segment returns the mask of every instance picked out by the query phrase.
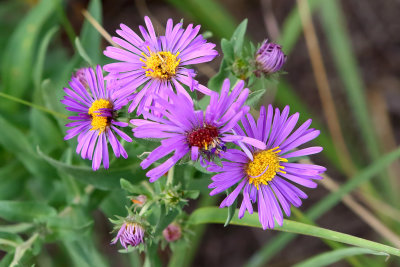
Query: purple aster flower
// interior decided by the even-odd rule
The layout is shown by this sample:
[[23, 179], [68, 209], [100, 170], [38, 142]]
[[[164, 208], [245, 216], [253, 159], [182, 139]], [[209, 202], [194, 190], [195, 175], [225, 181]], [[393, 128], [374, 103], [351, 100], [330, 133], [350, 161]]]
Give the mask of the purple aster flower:
[[144, 242], [143, 240], [145, 231], [143, 227], [139, 224], [134, 222], [126, 221], [121, 227], [117, 235], [111, 244], [114, 244], [119, 240], [122, 246], [126, 249], [128, 249], [128, 245], [129, 246], [135, 247]]
[[274, 43], [269, 43], [268, 40], [265, 40], [257, 52], [255, 56], [257, 70], [255, 72], [256, 76], [260, 77], [261, 73], [268, 74], [274, 73], [280, 70], [285, 62], [286, 61], [286, 57], [282, 50], [281, 51], [281, 46]]
[[170, 158], [160, 165], [145, 174], [150, 178], [150, 182], [153, 182], [163, 175], [175, 164], [188, 153], [191, 152], [191, 159], [195, 161], [200, 158], [201, 162], [212, 160], [214, 156], [219, 156], [220, 152], [226, 149], [225, 142], [241, 141], [252, 145], [261, 149], [265, 149], [265, 144], [258, 140], [242, 135], [242, 136], [232, 134], [232, 129], [244, 114], [248, 113], [249, 107], [244, 105], [249, 92], [247, 88], [243, 90], [244, 82], [240, 80], [229, 95], [230, 87], [229, 79], [225, 79], [220, 96], [215, 91], [211, 96], [210, 103], [205, 112], [201, 110], [194, 110], [193, 103], [183, 95], [178, 93], [177, 95], [171, 91], [168, 91], [169, 102], [160, 97], [155, 100], [164, 108], [151, 107], [151, 109], [159, 111], [165, 117], [163, 118], [144, 113], [149, 120], [135, 119], [130, 122], [137, 127], [133, 129], [134, 136], [138, 138], [159, 138], [163, 139], [160, 146], [150, 153], [148, 157], [140, 163], [143, 169], [147, 168], [156, 161], [172, 153], [174, 153]]
[[253, 203], [257, 202], [259, 218], [263, 228], [273, 228], [275, 224], [274, 218], [280, 226], [283, 221], [282, 207], [287, 216], [290, 216], [290, 206], [299, 207], [302, 203], [301, 199], [307, 198], [306, 194], [298, 188], [296, 184], [311, 188], [318, 186], [313, 180], [323, 178], [319, 175], [327, 169], [317, 165], [293, 163], [289, 163], [288, 159], [319, 153], [323, 147], [311, 147], [293, 150], [299, 146], [317, 137], [320, 131], [310, 128], [311, 118], [292, 132], [300, 116], [297, 112], [289, 117], [289, 106], [285, 107], [281, 114], [277, 107], [274, 114], [272, 106], [269, 106], [267, 114], [263, 106], [260, 111], [260, 116], [257, 123], [250, 114], [241, 120], [244, 130], [238, 125], [233, 130], [240, 135], [246, 135], [259, 140], [266, 144], [266, 149], [259, 149], [248, 144], [244, 144], [240, 141], [236, 142], [243, 150], [230, 149], [223, 153], [222, 167], [212, 163], [207, 171], [219, 172], [211, 178], [213, 182], [208, 187], [212, 189], [210, 196], [223, 192], [230, 187], [236, 187], [221, 203], [220, 208], [232, 205], [241, 191], [244, 196], [240, 207], [239, 218], [244, 216], [245, 211], [253, 212]]
[[120, 25], [121, 29], [115, 32], [123, 38], [113, 37], [113, 41], [122, 47], [107, 47], [104, 53], [106, 56], [122, 62], [112, 63], [104, 66], [104, 69], [110, 73], [109, 77], [118, 79], [121, 87], [115, 94], [119, 96], [124, 95], [134, 95], [133, 100], [129, 108], [130, 113], [138, 106], [137, 113], [139, 115], [151, 105], [153, 101], [154, 95], [166, 99], [169, 97], [166, 91], [172, 91], [174, 87], [176, 91], [181, 93], [191, 100], [191, 98], [182, 85], [188, 86], [192, 91], [195, 89], [205, 94], [211, 94], [210, 90], [193, 79], [196, 75], [193, 69], [184, 68], [190, 64], [196, 64], [210, 61], [219, 54], [214, 48], [215, 44], [209, 43], [198, 33], [200, 29], [200, 25], [193, 27], [192, 23], [185, 29], [182, 28], [182, 23], [178, 23], [174, 27], [172, 19], [168, 19], [165, 31], [165, 35], [157, 37], [150, 19], [146, 15], [145, 20], [147, 31], [144, 27], [139, 26], [143, 39], [128, 27], [123, 24]]
[[101, 67], [97, 65], [96, 74], [91, 68], [85, 69], [85, 80], [88, 82], [88, 91], [82, 83], [80, 79], [73, 77], [69, 83], [70, 88], [64, 88], [66, 95], [61, 102], [65, 105], [67, 110], [74, 112], [78, 112], [78, 115], [69, 117], [72, 122], [65, 125], [73, 128], [66, 130], [67, 134], [64, 139], [69, 140], [78, 134], [78, 144], [76, 152], [81, 155], [83, 159], [89, 158], [91, 161], [93, 157], [92, 166], [93, 170], [98, 170], [102, 162], [105, 169], [109, 168], [108, 142], [110, 143], [116, 157], [122, 156], [127, 159], [127, 153], [117, 138], [118, 135], [128, 142], [133, 140], [117, 127], [127, 127], [129, 123], [117, 121], [117, 116], [116, 111], [120, 109], [127, 104], [127, 100], [123, 98], [114, 98], [109, 87], [110, 82], [105, 86]]

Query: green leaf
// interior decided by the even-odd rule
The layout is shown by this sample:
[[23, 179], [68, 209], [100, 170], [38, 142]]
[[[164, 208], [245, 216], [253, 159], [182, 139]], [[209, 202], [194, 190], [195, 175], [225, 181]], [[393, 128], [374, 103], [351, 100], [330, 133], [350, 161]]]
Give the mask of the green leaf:
[[382, 252], [378, 252], [374, 250], [362, 248], [354, 247], [345, 248], [327, 252], [326, 253], [322, 253], [295, 265], [293, 267], [306, 267], [310, 266], [317, 267], [330, 265], [347, 257], [364, 254], [368, 254], [384, 256], [390, 256], [386, 253]]
[[134, 185], [129, 181], [125, 179], [121, 178], [120, 181], [121, 188], [130, 193], [135, 194], [139, 194], [137, 195], [143, 194], [143, 189], [142, 191], [141, 186], [135, 185]]
[[35, 63], [36, 61], [35, 67], [32, 73], [33, 75], [33, 79], [35, 87], [35, 91], [36, 91], [40, 90], [43, 72], [43, 69], [45, 61], [47, 49], [50, 42], [53, 37], [58, 30], [59, 28], [58, 26], [54, 26], [47, 32], [40, 44], [38, 53]]
[[89, 65], [94, 66], [93, 62], [83, 47], [78, 37], [75, 40], [75, 45], [77, 50], [80, 55]]
[[261, 89], [250, 93], [245, 103], [251, 107], [253, 107], [257, 106], [258, 102], [261, 100], [262, 96], [266, 93], [266, 89]]
[[16, 201], [0, 200], [0, 217], [4, 219], [9, 221], [28, 222], [32, 222], [38, 219], [54, 216], [57, 214], [56, 210], [52, 207], [51, 207], [44, 203], [25, 201], [27, 202], [20, 201]]
[[208, 82], [208, 88], [209, 88], [214, 91], [219, 92], [221, 89], [223, 82], [225, 78], [229, 77], [230, 72], [229, 67], [229, 65], [227, 61], [223, 59], [220, 66], [218, 73], [211, 78]]
[[0, 199], [13, 199], [19, 197], [24, 189], [24, 186], [20, 186], [24, 184], [27, 175], [27, 171], [23, 167], [20, 162], [16, 161], [12, 163], [7, 163], [4, 167], [0, 168], [0, 185], [1, 183], [0, 192]]
[[[94, 64], [100, 64], [101, 59], [102, 55], [100, 47], [101, 43], [101, 36], [97, 30], [86, 20], [85, 21], [81, 32], [80, 39], [83, 48], [87, 53], [88, 57], [92, 60]], [[102, 23], [102, 6], [100, 0], [91, 0], [88, 7], [88, 11], [97, 22], [101, 25]]]
[[173, 222], [176, 217], [179, 213], [177, 209], [175, 209], [165, 214], [165, 207], [161, 207], [161, 212], [158, 223], [157, 224], [154, 233], [155, 236], [161, 235], [162, 231], [171, 223]]
[[97, 188], [105, 190], [111, 189], [115, 189], [120, 188], [120, 177], [140, 177], [136, 179], [141, 179], [144, 177], [144, 173], [141, 169], [138, 163], [123, 167], [119, 168], [112, 168], [109, 170], [101, 169], [97, 171], [93, 171], [91, 167], [69, 165], [65, 163], [52, 158], [46, 155], [37, 147], [37, 151], [40, 157], [47, 161], [51, 165], [58, 169], [58, 170], [70, 175], [86, 184], [90, 184]]
[[246, 19], [244, 19], [239, 25], [236, 29], [231, 38], [231, 44], [233, 44], [234, 50], [235, 55], [241, 55], [243, 49], [243, 45], [246, 31], [247, 27], [248, 20]]
[[19, 224], [7, 225], [0, 225], [0, 232], [7, 233], [23, 233], [33, 228], [34, 226], [33, 224], [29, 223], [17, 223]]
[[207, 169], [200, 164], [199, 161], [194, 161], [196, 162], [190, 161], [189, 160], [187, 164], [194, 167], [197, 170], [203, 173], [208, 174], [212, 174], [212, 172], [207, 171]]
[[[55, 5], [56, 1], [50, 0], [42, 0], [39, 4], [34, 7], [24, 18], [19, 24], [10, 39], [3, 55], [2, 62], [3, 62], [2, 75], [3, 84], [5, 93], [18, 97], [22, 97], [24, 94], [31, 80], [32, 67], [35, 50], [34, 48], [43, 25], [53, 12], [55, 9]], [[2, 108], [9, 111], [16, 109], [16, 104], [8, 101], [6, 104], [2, 104]]]
[[10, 267], [10, 265], [13, 259], [13, 253], [7, 253], [7, 255], [6, 255], [1, 259], [0, 263], [0, 267]]
[[68, 252], [73, 263], [73, 266], [88, 267], [96, 266], [97, 267], [107, 267], [108, 265], [104, 258], [96, 249], [94, 244], [89, 235], [85, 234], [80, 240], [71, 241], [67, 241], [63, 242], [64, 245]]
[[61, 133], [55, 122], [48, 117], [48, 115], [39, 110], [33, 109], [30, 113], [30, 119], [31, 129], [33, 137], [33, 141], [32, 143], [36, 146], [40, 146], [45, 148], [45, 152], [49, 152], [56, 148], [61, 148], [66, 146]]
[[[400, 249], [392, 247], [360, 238], [346, 234], [310, 225], [288, 220], [284, 220], [282, 226], [276, 226], [273, 230], [286, 232], [307, 235], [331, 240], [359, 247], [373, 250], [379, 252], [383, 252], [400, 257]], [[198, 209], [190, 215], [188, 223], [194, 224], [217, 223], [223, 224], [225, 220], [225, 210], [214, 207], [207, 207]], [[258, 217], [258, 213], [254, 212], [253, 214], [247, 214], [241, 219], [234, 217], [230, 224], [262, 228]]]
[[[311, 220], [315, 220], [322, 216], [327, 211], [331, 210], [334, 206], [340, 202], [343, 197], [358, 187], [374, 177], [383, 169], [400, 157], [400, 147], [398, 149], [384, 156], [378, 161], [366, 168], [340, 187], [338, 191], [330, 193], [330, 194], [316, 204], [305, 213], [306, 217]], [[295, 235], [283, 233], [276, 237], [253, 255], [245, 266], [261, 266], [275, 254], [286, 246], [290, 241], [294, 239]]]
[[226, 220], [224, 224], [224, 227], [227, 227], [230, 223], [235, 214], [236, 210], [237, 202], [237, 198], [234, 203], [230, 206], [227, 208], [228, 212], [228, 214]]
[[50, 177], [55, 174], [51, 169], [44, 165], [42, 161], [40, 161], [36, 154], [33, 150], [30, 143], [22, 132], [9, 122], [0, 115], [0, 124], [3, 129], [7, 129], [0, 134], [0, 144], [8, 151], [16, 156], [19, 160], [30, 172], [36, 176], [41, 177]]
[[[373, 161], [380, 158], [379, 144], [376, 135], [375, 128], [371, 126], [372, 122], [370, 118], [365, 92], [365, 86], [362, 80], [361, 72], [358, 66], [357, 60], [351, 46], [351, 41], [347, 30], [346, 19], [341, 9], [340, 3], [336, 1], [323, 1], [321, 9], [321, 17], [328, 42], [337, 71], [343, 83], [350, 106], [353, 110], [355, 117], [355, 122], [359, 127], [361, 136], [365, 142], [365, 146], [371, 160]], [[396, 197], [397, 192], [393, 185], [392, 187], [386, 173], [382, 173], [381, 179], [375, 181], [377, 185], [377, 189], [381, 191], [383, 198], [390, 201], [394, 204], [397, 204]]]
[[229, 64], [232, 64], [235, 58], [235, 54], [233, 46], [231, 42], [226, 39], [222, 39], [221, 42], [221, 48], [224, 56], [224, 60], [225, 58]]

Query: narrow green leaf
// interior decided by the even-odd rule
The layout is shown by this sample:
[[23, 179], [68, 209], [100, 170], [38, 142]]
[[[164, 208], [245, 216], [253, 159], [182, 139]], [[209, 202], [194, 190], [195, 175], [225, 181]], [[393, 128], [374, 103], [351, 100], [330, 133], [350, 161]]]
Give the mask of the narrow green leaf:
[[[376, 137], [375, 128], [371, 126], [372, 122], [369, 114], [368, 105], [365, 94], [365, 86], [363, 83], [357, 60], [352, 50], [350, 37], [347, 31], [346, 20], [341, 9], [340, 2], [336, 1], [322, 1], [321, 12], [321, 17], [324, 29], [337, 71], [344, 85], [344, 87], [350, 106], [353, 110], [355, 117], [355, 122], [360, 128], [360, 132], [362, 137], [365, 142], [367, 151], [372, 162], [380, 158], [380, 154], [378, 140]], [[390, 185], [386, 175], [381, 175], [382, 179], [377, 180], [378, 187], [378, 191], [385, 192], [383, 197], [395, 203], [395, 188]]]
[[[365, 248], [380, 252], [386, 253], [400, 257], [400, 249], [367, 240], [353, 236], [315, 226], [288, 220], [284, 220], [282, 226], [276, 226], [273, 230], [286, 232], [307, 235], [331, 240], [363, 248]], [[225, 218], [225, 210], [214, 207], [203, 208], [198, 209], [190, 215], [189, 222], [193, 224], [216, 223], [224, 224]], [[258, 217], [258, 213], [254, 212], [253, 214], [247, 214], [241, 219], [234, 217], [230, 224], [262, 228]]]
[[73, 266], [88, 267], [96, 266], [97, 267], [105, 267], [109, 266], [102, 255], [96, 249], [94, 243], [91, 239], [89, 235], [83, 235], [80, 240], [71, 241], [67, 241], [63, 242], [64, 245], [68, 252], [73, 263]]
[[317, 267], [330, 265], [347, 257], [364, 254], [368, 254], [384, 256], [390, 256], [386, 253], [377, 251], [369, 249], [354, 247], [345, 248], [327, 252], [317, 255], [299, 263], [293, 266], [296, 267], [306, 267], [310, 266]]
[[0, 135], [0, 145], [4, 147], [4, 149], [15, 155], [26, 168], [33, 174], [39, 177], [49, 177], [55, 174], [51, 170], [51, 168], [47, 168], [39, 159], [36, 154], [33, 150], [30, 143], [26, 137], [22, 132], [0, 115], [0, 125], [7, 131], [3, 131]]
[[248, 20], [246, 19], [244, 19], [239, 25], [236, 29], [232, 36], [230, 40], [234, 47], [234, 52], [236, 55], [240, 55], [242, 53], [244, 40], [247, 27]]
[[34, 146], [40, 146], [45, 148], [45, 152], [53, 151], [53, 149], [65, 147], [66, 145], [63, 139], [63, 137], [59, 129], [53, 120], [50, 119], [48, 115], [39, 110], [33, 109], [30, 113], [30, 118], [31, 132], [33, 136], [33, 142], [32, 142]]
[[165, 214], [165, 207], [161, 207], [161, 212], [160, 217], [155, 229], [154, 234], [156, 236], [161, 235], [162, 231], [171, 223], [172, 223], [178, 214], [179, 213], [178, 210], [175, 209], [169, 212], [167, 213], [169, 214]]
[[129, 181], [125, 179], [121, 178], [120, 181], [121, 188], [130, 193], [136, 194], [140, 194], [139, 195], [143, 193], [141, 186], [134, 185]]
[[[339, 190], [331, 193], [308, 210], [305, 214], [308, 219], [316, 220], [340, 202], [343, 197], [358, 187], [374, 177], [383, 169], [400, 157], [400, 147], [394, 151], [385, 155], [378, 161], [366, 168], [357, 175], [353, 177], [347, 182], [341, 186]], [[277, 252], [285, 247], [288, 243], [294, 239], [295, 235], [287, 233], [282, 233], [276, 237], [253, 255], [245, 266], [261, 266], [271, 258]]]
[[42, 81], [43, 69], [45, 61], [47, 49], [50, 42], [53, 37], [58, 30], [59, 28], [58, 26], [54, 26], [49, 30], [43, 38], [40, 44], [38, 53], [35, 63], [36, 61], [35, 67], [32, 72], [35, 89], [35, 91], [36, 91], [40, 90], [41, 82]]
[[0, 232], [13, 233], [23, 233], [33, 228], [34, 226], [33, 224], [29, 223], [17, 223], [19, 224], [7, 225], [0, 225]]
[[266, 93], [266, 89], [261, 89], [250, 93], [246, 101], [246, 104], [251, 107], [256, 107], [256, 106], [261, 99], [264, 94]]
[[77, 50], [80, 55], [89, 65], [94, 66], [93, 61], [92, 61], [87, 53], [83, 47], [78, 37], [77, 39], [76, 37], [75, 42], [75, 46]]
[[[31, 10], [20, 23], [10, 39], [2, 59], [3, 66], [2, 71], [2, 77], [5, 93], [18, 97], [22, 97], [28, 87], [31, 77], [33, 61], [35, 50], [34, 48], [43, 25], [53, 12], [55, 9], [56, 2], [51, 0], [43, 0]], [[16, 107], [15, 103], [7, 102], [6, 104], [1, 106], [6, 110], [15, 109]]]
[[31, 202], [0, 200], [0, 217], [6, 220], [10, 221], [27, 222], [31, 222], [37, 219], [55, 216], [57, 213], [55, 209], [51, 207], [44, 203], [36, 202]]
[[13, 253], [8, 253], [1, 259], [0, 263], [0, 267], [10, 267], [10, 265], [12, 261], [13, 257]]
[[230, 206], [227, 208], [228, 212], [226, 220], [224, 224], [224, 227], [227, 227], [230, 223], [235, 214], [236, 210], [237, 202], [237, 198], [234, 203]]
[[[81, 32], [80, 39], [82, 46], [87, 53], [88, 57], [92, 60], [94, 64], [100, 64], [101, 59], [102, 55], [100, 47], [101, 43], [101, 36], [97, 30], [86, 20], [85, 21]], [[88, 11], [93, 17], [101, 26], [102, 23], [102, 6], [100, 0], [91, 0], [88, 7]]]
[[52, 158], [46, 155], [37, 147], [37, 151], [40, 157], [47, 161], [51, 165], [63, 172], [70, 175], [79, 180], [87, 184], [90, 184], [97, 188], [105, 190], [109, 189], [113, 189], [120, 188], [120, 177], [139, 177], [135, 179], [143, 179], [144, 173], [141, 169], [138, 163], [124, 167], [120, 168], [112, 168], [109, 170], [101, 169], [97, 171], [93, 171], [91, 167], [69, 165], [65, 163]]

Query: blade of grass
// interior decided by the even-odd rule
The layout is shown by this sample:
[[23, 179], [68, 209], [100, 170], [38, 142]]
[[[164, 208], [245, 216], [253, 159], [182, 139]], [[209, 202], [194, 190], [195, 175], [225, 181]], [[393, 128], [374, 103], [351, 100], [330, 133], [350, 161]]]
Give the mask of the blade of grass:
[[302, 24], [308, 52], [313, 70], [315, 80], [322, 105], [324, 115], [329, 131], [334, 143], [336, 152], [340, 156], [339, 159], [345, 172], [349, 177], [355, 174], [356, 169], [343, 137], [335, 105], [331, 91], [321, 52], [319, 43], [311, 16], [307, 0], [297, 0], [301, 21]]
[[43, 69], [45, 61], [47, 49], [51, 40], [59, 28], [58, 26], [54, 26], [48, 31], [44, 37], [41, 42], [36, 60], [36, 64], [35, 68], [32, 73], [33, 75], [33, 79], [35, 88], [35, 92], [40, 90], [43, 72]]
[[[342, 13], [341, 7], [339, 1], [322, 1], [321, 12], [321, 17], [322, 23], [333, 57], [337, 70], [346, 90], [347, 95], [355, 116], [355, 122], [359, 125], [362, 137], [365, 142], [367, 151], [372, 161], [377, 160], [380, 156], [379, 147], [373, 127], [371, 127], [371, 122], [368, 109], [361, 75], [357, 65], [357, 61], [352, 50], [349, 35], [346, 29], [346, 19]], [[390, 185], [389, 180], [384, 177], [377, 182], [381, 187], [382, 193], [392, 201], [394, 194], [393, 189]]]
[[[382, 244], [334, 231], [310, 225], [284, 219], [282, 226], [276, 226], [273, 230], [306, 235], [327, 239], [355, 246], [389, 254], [400, 257], [400, 249], [399, 249]], [[196, 224], [201, 224], [214, 223], [223, 224], [226, 219], [226, 210], [215, 207], [206, 207], [198, 209], [191, 214], [189, 218], [189, 223]], [[258, 213], [254, 212], [253, 214], [247, 214], [241, 219], [236, 217], [232, 219], [231, 224], [243, 226], [257, 227], [262, 228], [258, 217]]]
[[[388, 166], [392, 162], [400, 157], [400, 147], [392, 152], [382, 156], [380, 160], [369, 166], [346, 182], [338, 191], [331, 193], [316, 204], [304, 214], [310, 220], [316, 220], [341, 201], [343, 197], [367, 181], [375, 177], [380, 171]], [[284, 233], [277, 236], [258, 251], [249, 259], [245, 266], [261, 266], [271, 259], [274, 255], [276, 253], [286, 246], [288, 243], [294, 239], [295, 235]]]
[[295, 265], [292, 267], [305, 267], [310, 266], [317, 267], [330, 265], [347, 257], [364, 254], [368, 254], [384, 256], [389, 256], [387, 253], [379, 252], [369, 249], [353, 247], [345, 248], [332, 251], [320, 254], [310, 258]]
[[[19, 24], [17, 28], [11, 36], [2, 58], [3, 69], [2, 67], [2, 79], [4, 92], [21, 98], [25, 93], [31, 80], [31, 75], [35, 50], [35, 48], [42, 26], [55, 10], [55, 3], [51, 0], [43, 0], [31, 10]], [[6, 102], [1, 105], [2, 109], [9, 112], [16, 109], [17, 107], [16, 103]]]

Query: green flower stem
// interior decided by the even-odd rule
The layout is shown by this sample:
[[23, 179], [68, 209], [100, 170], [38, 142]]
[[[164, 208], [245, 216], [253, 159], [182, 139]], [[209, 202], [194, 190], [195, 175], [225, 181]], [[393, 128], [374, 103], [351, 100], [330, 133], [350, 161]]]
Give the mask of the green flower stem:
[[18, 266], [20, 261], [24, 255], [27, 250], [31, 249], [32, 246], [35, 241], [39, 236], [39, 234], [37, 233], [35, 233], [26, 241], [21, 244], [19, 244], [16, 248], [13, 260], [10, 265], [10, 267], [13, 267]]
[[15, 242], [7, 239], [4, 239], [0, 238], [0, 245], [7, 245], [13, 247], [18, 247], [18, 243]]
[[[289, 220], [284, 220], [282, 226], [276, 226], [273, 230], [292, 233], [307, 235], [339, 242], [380, 252], [383, 252], [400, 257], [400, 249], [367, 240], [353, 236], [315, 226], [301, 223]], [[215, 223], [224, 224], [226, 217], [226, 210], [214, 207], [207, 207], [205, 208], [201, 208], [192, 213], [189, 219], [189, 223], [196, 224]], [[232, 219], [231, 224], [245, 226], [256, 227], [260, 228], [261, 226], [258, 216], [258, 213], [254, 212], [253, 214], [246, 214], [241, 220], [236, 217]]]
[[64, 114], [54, 111], [48, 109], [44, 107], [21, 99], [4, 93], [2, 92], [0, 92], [0, 96], [18, 103], [20, 103], [31, 107], [47, 113], [59, 118], [66, 119], [68, 118], [68, 116]]

